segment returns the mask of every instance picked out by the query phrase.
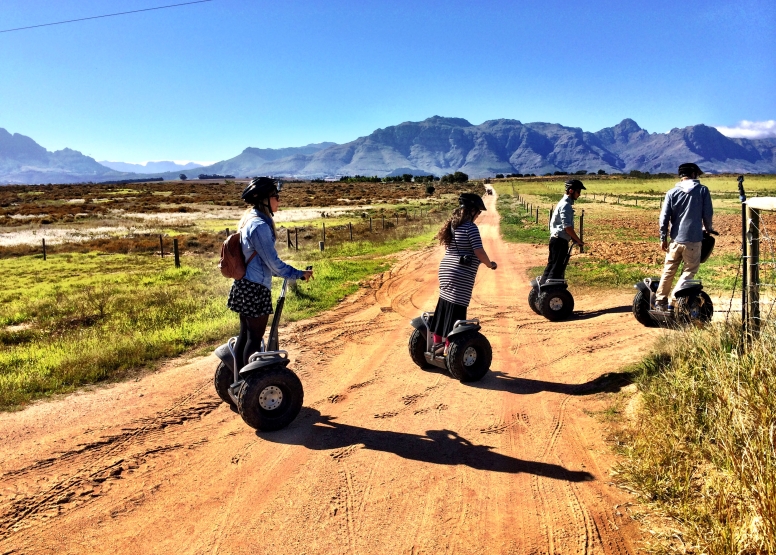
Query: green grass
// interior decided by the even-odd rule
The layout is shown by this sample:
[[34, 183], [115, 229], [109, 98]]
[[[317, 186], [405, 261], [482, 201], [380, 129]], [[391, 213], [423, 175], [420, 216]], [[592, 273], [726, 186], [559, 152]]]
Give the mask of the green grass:
[[[87, 254], [52, 255], [45, 262], [39, 255], [0, 259], [0, 271], [5, 279], [0, 306], [0, 408], [8, 409], [51, 394], [71, 391], [83, 385], [121, 378], [156, 361], [191, 351], [201, 352], [204, 345], [224, 340], [238, 331], [238, 317], [224, 306], [232, 282], [221, 276], [212, 257], [187, 256], [179, 270], [173, 267], [171, 258], [160, 259], [151, 255]], [[437, 231], [435, 224], [413, 230], [412, 236], [388, 238], [375, 243], [365, 242], [342, 243], [323, 252], [308, 250], [287, 252], [281, 246], [281, 257], [297, 267], [314, 266], [315, 279], [308, 283], [301, 282], [287, 296], [282, 321], [292, 321], [309, 317], [329, 309], [356, 290], [364, 280], [389, 268], [395, 252], [428, 245]], [[282, 280], [273, 281], [273, 298], [276, 299]]]

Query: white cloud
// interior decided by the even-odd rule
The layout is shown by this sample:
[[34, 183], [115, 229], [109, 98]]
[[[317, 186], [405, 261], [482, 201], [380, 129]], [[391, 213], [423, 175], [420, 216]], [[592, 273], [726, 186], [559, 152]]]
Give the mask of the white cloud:
[[776, 138], [776, 120], [758, 121], [741, 120], [736, 126], [732, 127], [719, 126], [715, 128], [725, 136], [736, 138], [758, 139], [765, 138]]

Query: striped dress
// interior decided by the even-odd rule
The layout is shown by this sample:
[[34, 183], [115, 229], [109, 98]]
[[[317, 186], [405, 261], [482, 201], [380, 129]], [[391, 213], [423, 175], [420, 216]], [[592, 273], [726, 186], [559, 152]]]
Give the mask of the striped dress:
[[[483, 248], [482, 242], [478, 227], [473, 222], [469, 221], [463, 223], [453, 231], [455, 240], [450, 243], [440, 264], [438, 274], [441, 298], [455, 304], [468, 307], [471, 298], [476, 276], [480, 262], [474, 254], [474, 250]], [[460, 264], [459, 257], [467, 254], [471, 256], [473, 262], [468, 266]]]

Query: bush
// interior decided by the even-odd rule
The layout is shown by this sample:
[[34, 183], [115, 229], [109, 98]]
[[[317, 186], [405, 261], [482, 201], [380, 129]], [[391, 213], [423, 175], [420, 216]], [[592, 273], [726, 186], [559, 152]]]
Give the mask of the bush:
[[428, 184], [426, 187], [426, 194], [430, 196], [431, 195], [433, 195], [435, 188], [432, 184]]
[[504, 178], [504, 174], [499, 173], [495, 175], [495, 178], [498, 179], [502, 179]]
[[605, 175], [608, 173], [605, 170], [601, 169], [599, 169], [597, 173], [599, 175]]

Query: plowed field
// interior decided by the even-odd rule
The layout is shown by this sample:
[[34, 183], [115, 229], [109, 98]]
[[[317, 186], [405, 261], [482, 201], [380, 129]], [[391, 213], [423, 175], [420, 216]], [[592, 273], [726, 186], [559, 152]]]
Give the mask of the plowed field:
[[0, 553], [303, 553], [308, 554], [349, 553], [483, 553], [620, 554], [637, 552], [641, 532], [624, 507], [633, 497], [610, 484], [611, 450], [604, 440], [605, 427], [594, 414], [607, 408], [607, 392], [616, 392], [624, 382], [606, 375], [637, 359], [660, 332], [641, 327], [630, 314], [630, 293], [577, 295], [575, 320], [556, 324], [535, 315], [527, 306], [526, 268], [541, 265], [545, 249], [502, 243], [492, 196], [486, 197], [491, 209], [478, 221], [489, 256], [500, 263], [499, 270], [480, 269], [469, 316], [479, 317], [494, 349], [492, 372], [477, 384], [461, 384], [440, 371], [422, 371], [411, 363], [407, 350], [409, 319], [436, 304], [439, 247], [405, 255], [391, 271], [329, 313], [281, 329], [281, 341], [305, 387], [305, 408], [289, 428], [259, 435], [218, 400], [212, 386], [215, 357], [176, 361], [138, 381], [98, 388], [0, 416]]

